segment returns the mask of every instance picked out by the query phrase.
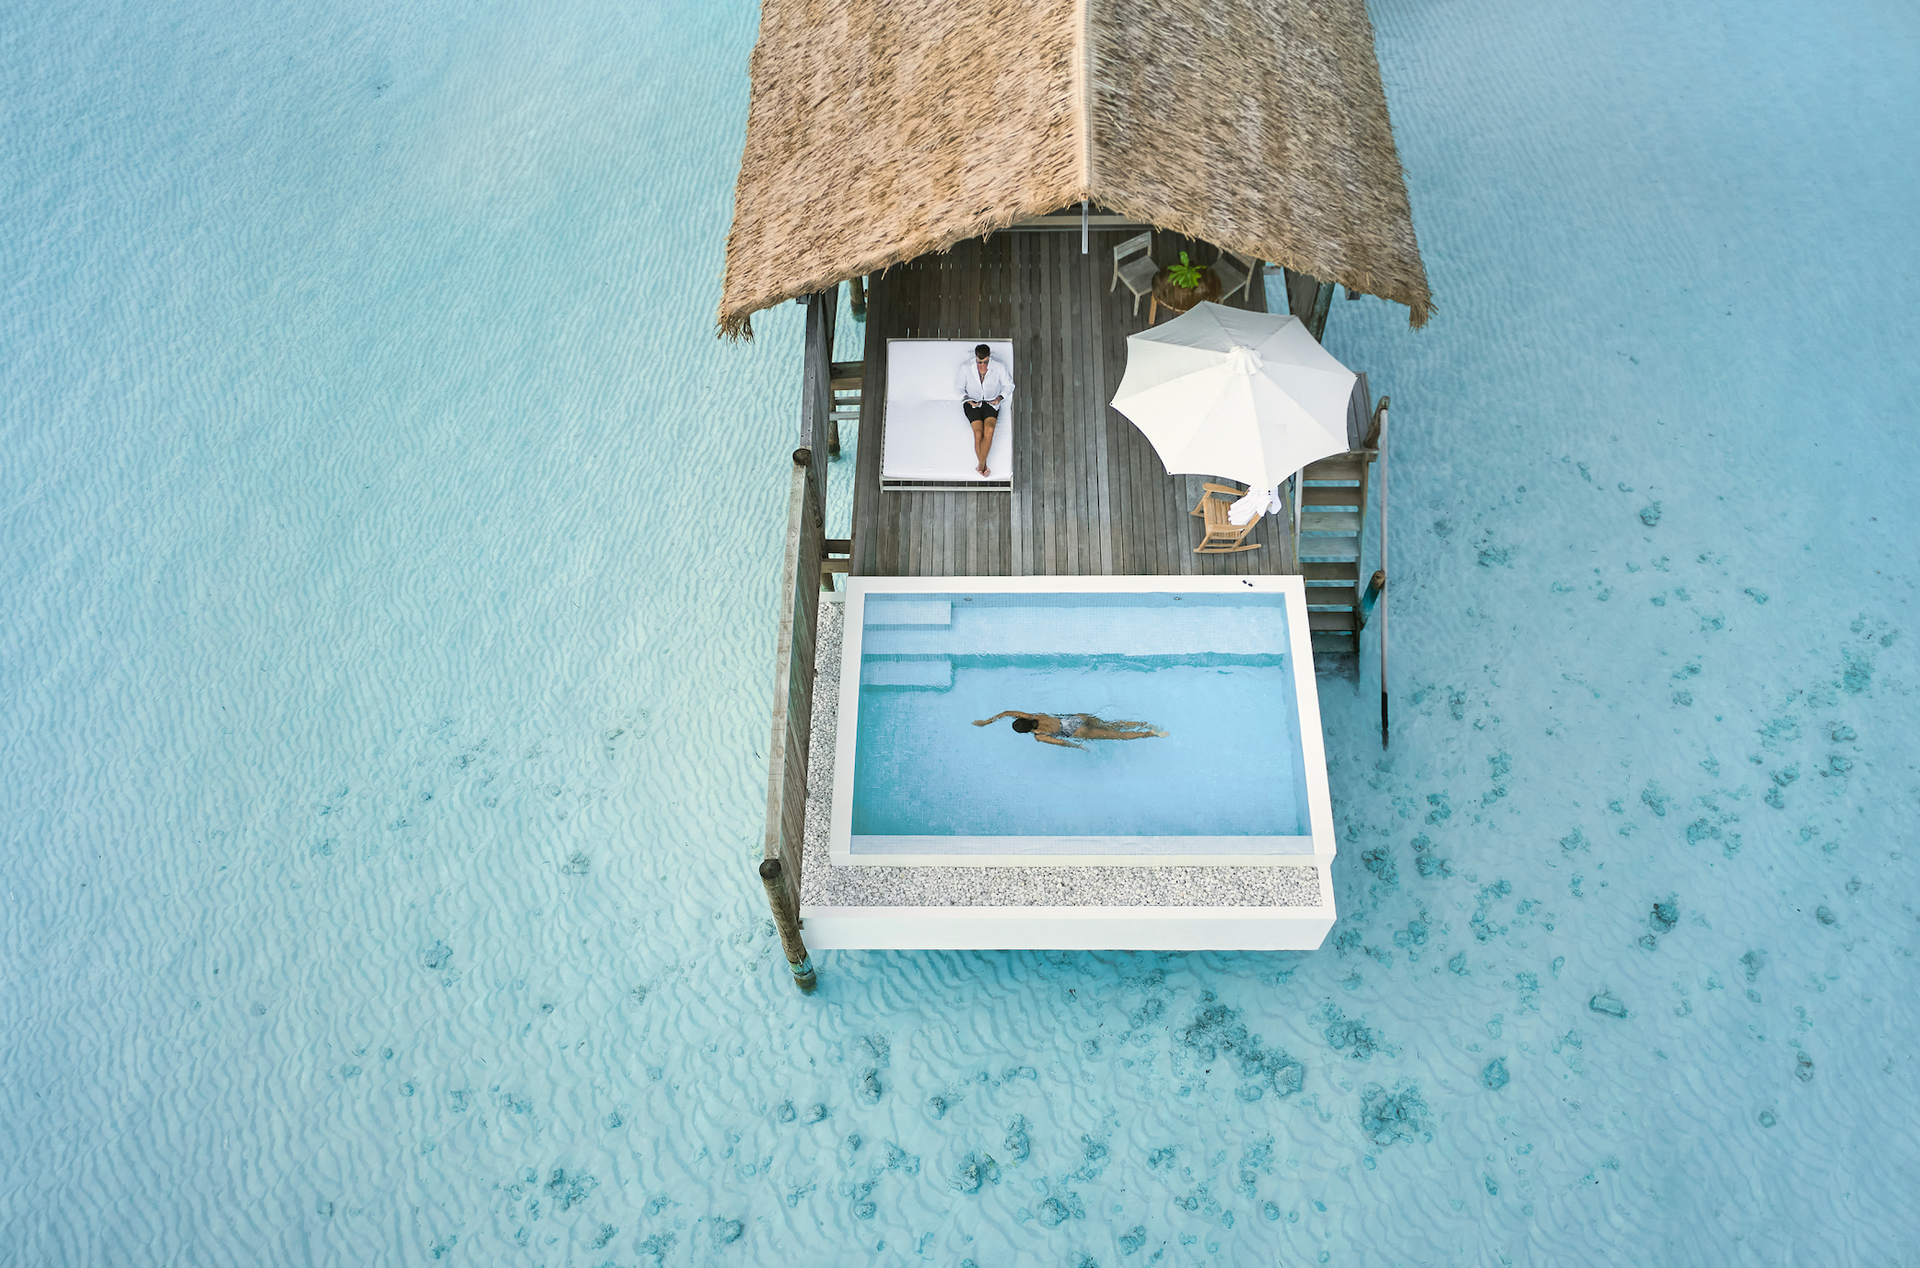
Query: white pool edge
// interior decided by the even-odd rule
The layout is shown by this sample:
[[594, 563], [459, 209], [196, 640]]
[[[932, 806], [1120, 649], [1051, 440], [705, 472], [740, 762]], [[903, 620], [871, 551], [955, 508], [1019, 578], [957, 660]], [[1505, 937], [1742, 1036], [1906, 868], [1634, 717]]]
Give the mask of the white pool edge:
[[[829, 845], [830, 858], [834, 866], [991, 867], [1074, 866], [1184, 866], [1294, 867], [1327, 865], [1337, 854], [1303, 576], [1102, 576], [947, 577], [849, 577], [844, 597], [843, 639]], [[952, 854], [853, 853], [852, 806], [861, 674], [859, 670], [866, 598], [871, 594], [962, 593], [1072, 593], [1225, 594], [1249, 592], [1284, 595], [1288, 625], [1310, 827], [1309, 851], [1299, 851], [1296, 838], [1273, 838], [1287, 843], [1288, 853], [1270, 855], [1157, 853], [1152, 838], [1120, 838], [1132, 852], [1041, 856], [1030, 849], [1015, 852], [963, 851]], [[995, 844], [995, 838], [948, 838], [951, 844]]]

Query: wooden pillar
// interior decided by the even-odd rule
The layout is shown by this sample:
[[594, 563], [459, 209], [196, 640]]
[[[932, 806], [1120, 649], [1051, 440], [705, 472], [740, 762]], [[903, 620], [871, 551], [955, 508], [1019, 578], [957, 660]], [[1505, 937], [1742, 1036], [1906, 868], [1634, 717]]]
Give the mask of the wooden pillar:
[[1383, 395], [1374, 407], [1363, 443], [1363, 448], [1377, 451], [1384, 417], [1389, 405], [1390, 397]]
[[759, 873], [767, 893], [775, 924], [794, 983], [804, 993], [812, 994], [817, 984], [817, 979], [802, 937], [797, 903], [778, 858], [766, 858], [759, 864]]
[[1385, 586], [1386, 580], [1384, 570], [1375, 570], [1361, 598], [1359, 608], [1357, 626], [1363, 628], [1374, 609], [1379, 597]]
[[1322, 340], [1336, 284], [1329, 282], [1320, 282], [1309, 322], [1309, 327], [1316, 340]]
[[1335, 287], [1334, 283], [1321, 281], [1307, 274], [1287, 269], [1284, 271], [1289, 312], [1300, 319], [1317, 341], [1322, 338]]
[[867, 313], [867, 306], [864, 276], [855, 276], [850, 281], [850, 313], [856, 321], [865, 321]]

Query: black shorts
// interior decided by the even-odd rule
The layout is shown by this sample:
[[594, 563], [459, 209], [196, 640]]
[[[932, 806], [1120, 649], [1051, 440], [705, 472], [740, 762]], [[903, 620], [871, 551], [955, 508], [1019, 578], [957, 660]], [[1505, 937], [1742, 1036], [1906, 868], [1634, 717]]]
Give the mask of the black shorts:
[[996, 420], [999, 412], [999, 407], [989, 402], [982, 402], [964, 401], [963, 406], [967, 419], [971, 422], [980, 422], [988, 420]]

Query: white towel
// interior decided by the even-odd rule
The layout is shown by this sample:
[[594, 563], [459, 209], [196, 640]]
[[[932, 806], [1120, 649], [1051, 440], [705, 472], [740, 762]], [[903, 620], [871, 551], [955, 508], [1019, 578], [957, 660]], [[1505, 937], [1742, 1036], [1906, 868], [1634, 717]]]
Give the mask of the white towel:
[[1228, 514], [1229, 522], [1237, 527], [1249, 524], [1267, 511], [1273, 502], [1270, 495], [1266, 490], [1253, 489], [1231, 505]]

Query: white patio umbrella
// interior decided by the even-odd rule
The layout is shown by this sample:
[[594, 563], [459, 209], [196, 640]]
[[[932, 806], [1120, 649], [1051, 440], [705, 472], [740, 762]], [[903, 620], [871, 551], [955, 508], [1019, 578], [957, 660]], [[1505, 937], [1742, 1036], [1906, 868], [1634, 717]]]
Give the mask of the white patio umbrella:
[[1147, 436], [1170, 473], [1212, 475], [1242, 480], [1257, 492], [1269, 489], [1313, 461], [1348, 448], [1346, 415], [1356, 376], [1325, 351], [1296, 317], [1250, 312], [1204, 301], [1174, 320], [1128, 337], [1128, 368], [1111, 403]]

